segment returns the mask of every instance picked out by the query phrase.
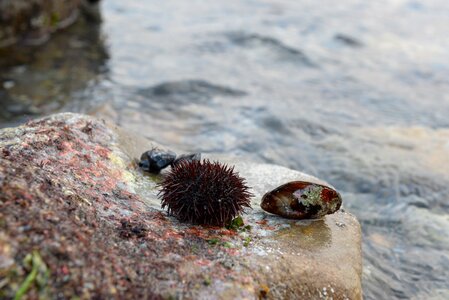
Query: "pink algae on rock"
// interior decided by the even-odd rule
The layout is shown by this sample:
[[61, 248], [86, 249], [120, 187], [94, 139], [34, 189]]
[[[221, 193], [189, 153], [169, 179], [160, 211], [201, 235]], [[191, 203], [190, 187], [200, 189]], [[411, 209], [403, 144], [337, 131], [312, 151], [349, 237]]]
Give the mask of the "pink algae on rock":
[[200, 275], [178, 272], [179, 266], [196, 260], [200, 268], [199, 273], [206, 272], [212, 281], [224, 276], [230, 280], [236, 280], [243, 275], [223, 267], [221, 263], [212, 259], [224, 249], [219, 245], [211, 247], [207, 241], [210, 235], [215, 235], [214, 230], [198, 228], [200, 235], [181, 229], [157, 209], [148, 206], [142, 198], [134, 192], [124, 173], [128, 171], [110, 157], [118, 157], [124, 153], [117, 149], [114, 132], [103, 124], [88, 117], [74, 114], [61, 114], [28, 123], [20, 127], [0, 130], [0, 249], [8, 249], [7, 260], [11, 262], [6, 269], [0, 263], [0, 276], [6, 280], [0, 288], [0, 298], [13, 298], [32, 270], [24, 262], [29, 254], [38, 253], [49, 272], [45, 279], [33, 282], [24, 290], [27, 298], [59, 298], [156, 299], [173, 297], [182, 290], [184, 296], [193, 298], [203, 281]]

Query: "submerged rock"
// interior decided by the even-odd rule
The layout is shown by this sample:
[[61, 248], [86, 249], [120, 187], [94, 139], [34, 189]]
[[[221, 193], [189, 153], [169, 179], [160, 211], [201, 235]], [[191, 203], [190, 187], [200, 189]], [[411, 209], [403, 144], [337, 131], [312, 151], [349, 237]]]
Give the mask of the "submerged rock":
[[315, 219], [324, 217], [325, 215], [334, 213], [339, 209], [342, 203], [342, 199], [340, 195], [336, 190], [329, 186], [305, 181], [294, 181], [282, 185], [264, 195], [262, 199], [261, 206], [265, 211], [291, 219]]
[[[109, 54], [103, 40], [99, 8], [97, 11], [97, 5], [87, 4], [88, 0], [0, 0], [0, 128], [19, 124], [27, 120], [59, 111], [63, 108], [67, 110], [78, 110], [82, 107], [87, 108], [91, 95], [79, 92], [89, 90], [89, 85], [105, 72]], [[55, 30], [61, 29], [63, 24], [69, 27], [56, 34], [50, 34]], [[25, 45], [43, 43], [37, 47]], [[72, 21], [76, 21], [72, 25], [68, 26]], [[97, 19], [92, 15], [96, 13]]]
[[117, 134], [121, 129], [112, 129], [101, 122], [86, 116], [66, 113], [31, 122], [19, 127], [0, 130], [0, 254], [1, 298], [10, 299], [23, 294], [26, 299], [49, 298], [166, 299], [170, 298], [197, 299], [256, 299], [260, 297], [271, 299], [361, 299], [361, 235], [359, 223], [354, 216], [345, 212], [338, 212], [318, 220], [289, 220], [264, 213], [258, 206], [262, 194], [283, 183], [297, 179], [313, 182], [312, 178], [302, 173], [278, 166], [230, 161], [251, 187], [255, 197], [250, 198], [254, 210], [248, 210], [228, 228], [197, 226], [180, 222], [161, 209], [157, 186], [160, 177], [142, 172], [135, 162], [143, 150], [158, 146], [129, 133]]
[[87, 3], [95, 1], [77, 0], [67, 0], [63, 1], [55, 0], [2, 0], [0, 3], [0, 48], [13, 45], [17, 43], [22, 43], [26, 45], [39, 45], [45, 43], [49, 38], [51, 33], [67, 27], [75, 22], [83, 4], [87, 7]]

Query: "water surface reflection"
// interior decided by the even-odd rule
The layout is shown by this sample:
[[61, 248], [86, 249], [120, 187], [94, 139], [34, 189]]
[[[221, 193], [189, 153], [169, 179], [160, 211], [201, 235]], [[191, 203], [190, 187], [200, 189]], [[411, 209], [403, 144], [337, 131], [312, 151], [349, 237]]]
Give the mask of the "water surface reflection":
[[84, 101], [92, 101], [87, 97], [83, 96], [90, 87], [96, 84], [97, 80], [107, 71], [106, 63], [109, 56], [103, 42], [100, 26], [99, 16], [82, 15], [76, 23], [69, 28], [53, 35], [49, 42], [41, 46], [34, 46], [24, 47], [16, 46], [0, 49], [0, 104], [2, 108], [0, 112], [0, 122], [9, 125], [16, 124], [34, 116], [39, 116], [60, 110], [71, 102]]

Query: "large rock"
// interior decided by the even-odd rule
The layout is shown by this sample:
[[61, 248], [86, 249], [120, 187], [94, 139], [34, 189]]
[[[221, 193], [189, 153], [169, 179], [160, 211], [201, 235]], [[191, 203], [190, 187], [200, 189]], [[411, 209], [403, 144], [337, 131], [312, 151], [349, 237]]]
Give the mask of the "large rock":
[[127, 298], [250, 299], [266, 297], [276, 299], [361, 299], [361, 241], [360, 226], [354, 216], [345, 212], [338, 212], [316, 221], [294, 221], [267, 214], [259, 208], [260, 199], [264, 192], [288, 180], [305, 178], [307, 175], [278, 166], [246, 163], [236, 164], [236, 168], [253, 189], [252, 209], [243, 216], [245, 226], [230, 229], [182, 224], [160, 209], [156, 185], [160, 177], [146, 175], [136, 168], [135, 157], [155, 145], [128, 134], [119, 134], [102, 123], [86, 116], [68, 113], [55, 115], [17, 127], [0, 130], [0, 278], [0, 298], [12, 297], [17, 293], [30, 297], [70, 298], [76, 296], [83, 298]]

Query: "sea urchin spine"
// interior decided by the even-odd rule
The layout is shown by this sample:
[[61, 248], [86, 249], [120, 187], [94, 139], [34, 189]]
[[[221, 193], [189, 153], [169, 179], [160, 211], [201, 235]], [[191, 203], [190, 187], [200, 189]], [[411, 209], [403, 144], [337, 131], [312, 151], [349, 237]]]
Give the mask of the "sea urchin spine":
[[169, 214], [175, 216], [178, 220], [195, 224], [203, 224], [220, 226], [224, 226], [230, 223], [232, 219], [242, 212], [244, 207], [250, 207], [250, 199], [252, 195], [245, 183], [245, 180], [234, 171], [234, 167], [230, 167], [217, 162], [193, 160], [194, 161], [182, 161], [172, 167], [171, 171], [167, 173], [162, 181], [159, 185], [161, 189], [159, 195], [161, 200], [162, 208], [167, 207]]

